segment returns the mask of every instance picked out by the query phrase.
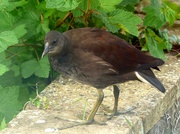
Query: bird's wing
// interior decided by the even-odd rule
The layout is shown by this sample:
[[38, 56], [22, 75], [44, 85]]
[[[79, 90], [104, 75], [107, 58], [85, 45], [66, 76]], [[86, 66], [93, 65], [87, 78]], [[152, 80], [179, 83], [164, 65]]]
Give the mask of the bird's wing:
[[70, 39], [68, 39], [76, 50], [82, 50], [78, 52], [84, 52], [91, 53], [91, 56], [93, 56], [99, 59], [99, 63], [109, 64], [114, 70], [118, 71], [119, 74], [124, 74], [133, 71], [144, 69], [152, 68], [156, 68], [156, 66], [162, 65], [164, 62], [160, 59], [156, 58], [146, 55], [139, 50], [134, 47], [123, 40], [112, 34], [103, 30], [94, 28], [82, 28], [84, 29], [79, 29], [71, 30], [63, 34]]

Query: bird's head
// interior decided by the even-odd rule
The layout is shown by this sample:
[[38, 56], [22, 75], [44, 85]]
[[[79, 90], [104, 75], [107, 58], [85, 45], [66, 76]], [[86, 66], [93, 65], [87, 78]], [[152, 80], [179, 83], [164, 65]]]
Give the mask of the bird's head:
[[53, 31], [48, 32], [45, 37], [44, 41], [45, 45], [44, 50], [42, 54], [42, 59], [46, 54], [51, 55], [55, 55], [60, 54], [63, 50], [65, 43], [66, 40], [62, 33], [61, 33], [57, 31], [53, 30]]

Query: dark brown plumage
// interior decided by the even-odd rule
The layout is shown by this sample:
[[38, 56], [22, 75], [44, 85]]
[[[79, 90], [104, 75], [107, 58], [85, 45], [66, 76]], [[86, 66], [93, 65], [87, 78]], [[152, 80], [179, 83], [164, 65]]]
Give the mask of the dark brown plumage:
[[119, 93], [119, 89], [114, 84], [125, 82], [129, 80], [138, 80], [149, 83], [155, 87], [159, 90], [164, 93], [165, 89], [159, 80], [155, 76], [151, 70], [151, 68], [159, 70], [160, 69], [156, 68], [164, 63], [161, 59], [155, 58], [151, 56], [146, 55], [136, 48], [125, 41], [114, 35], [104, 30], [99, 29], [95, 28], [81, 28], [67, 31], [63, 33], [60, 33], [56, 31], [51, 31], [46, 35], [45, 40], [45, 48], [42, 57], [47, 54], [49, 55], [49, 59], [51, 64], [56, 71], [68, 76], [82, 83], [90, 85], [98, 89], [98, 99], [94, 107], [87, 120], [87, 124], [93, 121], [95, 114], [99, 107], [103, 99], [103, 91], [102, 89], [110, 85], [114, 85], [114, 94], [115, 100], [113, 114], [117, 112], [118, 99]]

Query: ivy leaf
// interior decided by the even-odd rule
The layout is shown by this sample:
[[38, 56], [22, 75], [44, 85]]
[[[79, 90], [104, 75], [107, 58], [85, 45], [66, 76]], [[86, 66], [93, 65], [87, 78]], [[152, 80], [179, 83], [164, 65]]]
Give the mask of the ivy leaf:
[[58, 10], [63, 12], [75, 9], [79, 4], [80, 3], [76, 0], [52, 0], [54, 1], [50, 0], [46, 0], [46, 8], [54, 8]]
[[41, 59], [40, 61], [38, 61], [35, 59], [30, 60], [23, 63], [21, 66], [22, 69], [21, 70], [23, 78], [27, 78], [34, 74], [39, 77], [46, 78], [49, 76], [50, 66], [47, 58], [45, 58]]
[[107, 12], [111, 12], [116, 9], [115, 5], [119, 5], [117, 4], [121, 3], [122, 0], [112, 0], [111, 2], [108, 0], [99, 0], [100, 4], [100, 8], [107, 13]]
[[0, 65], [0, 76], [9, 70], [5, 65], [1, 64]]
[[15, 32], [9, 31], [5, 31], [1, 33], [0, 34], [0, 52], [2, 52], [8, 48], [8, 46], [10, 46], [18, 43], [18, 40], [15, 34], [13, 33]]
[[151, 4], [143, 9], [146, 13], [146, 15], [144, 19], [144, 25], [147, 26], [153, 27], [157, 29], [161, 28], [165, 23], [166, 21], [165, 22], [165, 17], [162, 11], [161, 10], [162, 6], [160, 4], [158, 0], [151, 0]]
[[9, 122], [14, 116], [14, 114], [17, 114], [22, 108], [22, 104], [18, 101], [19, 93], [19, 88], [18, 86], [6, 87], [1, 87], [0, 85], [0, 95], [1, 93], [0, 98], [0, 120], [2, 120], [5, 116], [6, 121]]

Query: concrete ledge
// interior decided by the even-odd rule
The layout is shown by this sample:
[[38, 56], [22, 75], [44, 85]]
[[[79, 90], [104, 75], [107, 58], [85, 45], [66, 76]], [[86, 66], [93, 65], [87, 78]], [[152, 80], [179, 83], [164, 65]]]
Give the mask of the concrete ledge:
[[63, 120], [66, 119], [70, 119], [79, 120], [83, 118], [84, 113], [86, 117], [91, 109], [97, 97], [96, 89], [86, 85], [83, 85], [72, 80], [68, 80], [65, 84], [62, 83], [62, 79], [56, 80], [52, 83], [40, 94], [41, 102], [41, 108], [37, 108], [32, 105], [28, 105], [27, 109], [18, 114], [16, 118], [15, 118], [9, 123], [8, 127], [1, 132], [3, 134], [9, 134], [13, 133], [24, 134], [42, 134], [46, 133], [77, 134], [81, 133], [82, 134], [90, 133], [97, 134], [111, 133], [116, 134], [143, 134], [148, 132], [173, 105], [180, 97], [180, 60], [173, 56], [167, 55], [167, 60], [165, 65], [160, 68], [162, 72], [155, 71], [155, 73], [164, 85], [167, 91], [164, 95], [154, 88], [147, 84], [136, 81], [132, 81], [125, 83], [119, 85], [121, 92], [119, 100], [119, 111], [127, 110], [132, 107], [137, 107], [133, 110], [131, 112], [114, 117], [110, 120], [106, 120], [106, 115], [102, 114], [108, 111], [106, 110], [112, 109], [113, 103], [114, 103], [112, 91], [112, 87], [104, 88], [105, 97], [102, 105], [98, 111], [98, 113], [95, 117], [95, 120], [101, 122], [106, 122], [106, 125], [101, 125], [95, 124], [78, 126], [70, 128], [66, 128], [70, 125], [77, 123], [71, 121]]

